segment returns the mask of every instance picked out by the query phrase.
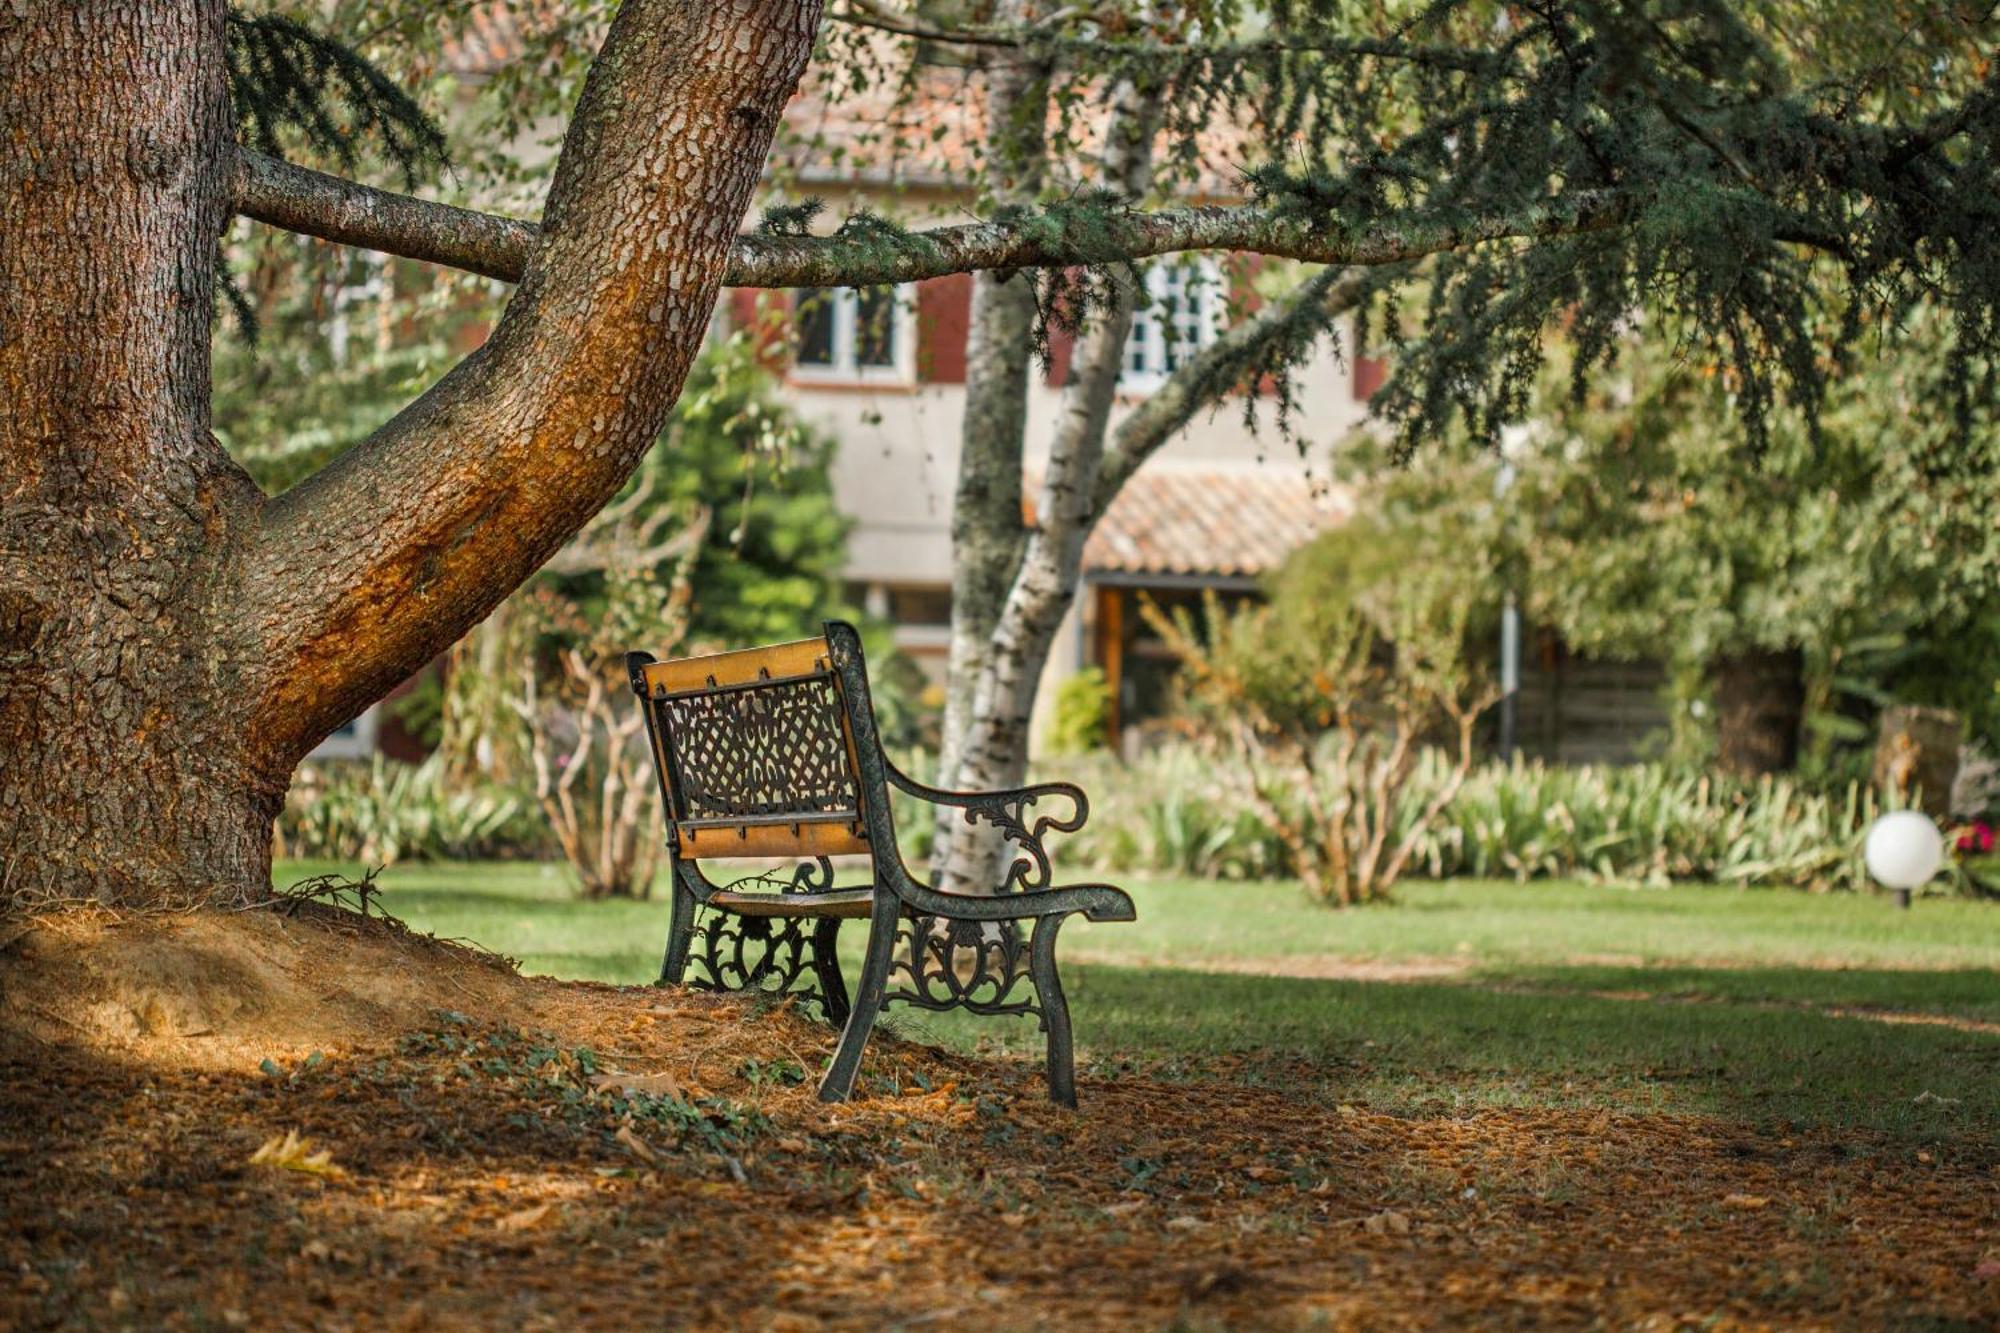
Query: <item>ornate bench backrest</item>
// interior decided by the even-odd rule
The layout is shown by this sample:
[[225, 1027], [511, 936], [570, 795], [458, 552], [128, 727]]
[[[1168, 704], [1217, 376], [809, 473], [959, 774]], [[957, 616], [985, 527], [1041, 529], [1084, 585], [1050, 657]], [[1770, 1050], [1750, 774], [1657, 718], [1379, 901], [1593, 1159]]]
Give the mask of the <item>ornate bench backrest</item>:
[[823, 637], [761, 648], [656, 663], [640, 653], [628, 658], [634, 689], [641, 696], [664, 787], [670, 832], [681, 858], [808, 858], [870, 851], [864, 830], [862, 795], [853, 738], [828, 642]]

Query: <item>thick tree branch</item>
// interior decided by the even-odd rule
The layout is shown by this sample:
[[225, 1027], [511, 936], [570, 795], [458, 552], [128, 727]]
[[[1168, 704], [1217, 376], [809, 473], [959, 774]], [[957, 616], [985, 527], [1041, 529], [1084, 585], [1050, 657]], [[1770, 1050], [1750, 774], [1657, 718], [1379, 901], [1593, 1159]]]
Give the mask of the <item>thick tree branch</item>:
[[531, 223], [381, 190], [243, 148], [237, 152], [235, 203], [237, 213], [276, 227], [338, 243], [442, 265], [512, 282], [520, 280], [538, 238], [538, 228]]
[[[869, 231], [825, 236], [744, 235], [736, 238], [724, 274], [723, 285], [756, 288], [856, 286], [913, 282], [954, 273], [1115, 263], [1189, 250], [1243, 251], [1346, 267], [1379, 266], [1496, 240], [1548, 238], [1610, 228], [1630, 217], [1639, 203], [1631, 196], [1595, 192], [1515, 210], [1447, 219], [1414, 219], [1352, 231], [1323, 226], [1261, 205], [1216, 206], [1146, 212], [1083, 204], [1057, 206], [1019, 219], [943, 226], [900, 234]], [[539, 235], [532, 224], [395, 194], [245, 152], [238, 183], [238, 212], [285, 229], [511, 281], [519, 279]]]
[[[565, 139], [541, 228], [525, 257], [521, 283], [489, 341], [380, 431], [268, 505], [243, 571], [246, 617], [264, 645], [251, 723], [278, 759], [292, 758], [456, 640], [539, 567], [615, 495], [663, 426], [705, 329], [731, 245], [758, 181], [773, 133], [811, 53], [820, 0], [625, 0], [595, 61]], [[342, 214], [349, 225], [378, 225], [381, 214], [358, 208]]]

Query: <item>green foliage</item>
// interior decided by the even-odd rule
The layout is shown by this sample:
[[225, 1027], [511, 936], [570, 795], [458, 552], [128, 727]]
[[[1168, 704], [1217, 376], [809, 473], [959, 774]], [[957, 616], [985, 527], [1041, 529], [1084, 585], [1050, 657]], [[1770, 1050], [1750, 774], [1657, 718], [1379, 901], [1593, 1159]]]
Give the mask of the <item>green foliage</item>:
[[[213, 342], [213, 427], [219, 440], [269, 494], [286, 490], [368, 435], [441, 375], [451, 362], [450, 329], [479, 312], [443, 309], [444, 292], [397, 297], [380, 275], [400, 269], [391, 261], [381, 267], [349, 250], [315, 245], [292, 237], [267, 235], [238, 248], [242, 286], [255, 295], [259, 335], [256, 341], [218, 336]], [[339, 340], [330, 336], [337, 324], [346, 331]], [[400, 324], [397, 338], [387, 332]]]
[[[1694, 882], [1858, 891], [1871, 888], [1859, 855], [1864, 832], [1882, 808], [1863, 782], [1832, 792], [1790, 777], [1739, 782], [1660, 764], [1562, 767], [1523, 762], [1478, 764], [1427, 827], [1418, 828], [1422, 814], [1453, 781], [1453, 757], [1429, 748], [1418, 757], [1396, 800], [1390, 828], [1397, 839], [1416, 830], [1408, 874], [1437, 878], [1573, 879], [1655, 887]], [[1093, 817], [1062, 854], [1112, 873], [1159, 872], [1222, 879], [1261, 879], [1299, 876], [1297, 853], [1263, 818], [1258, 807], [1272, 796], [1251, 791], [1238, 771], [1215, 764], [1191, 747], [1171, 746], [1146, 755], [1129, 765], [1070, 760], [1050, 772], [1087, 785], [1094, 803]], [[1327, 813], [1301, 788], [1276, 795], [1294, 805], [1302, 822]], [[1971, 889], [1967, 874], [1953, 865], [1935, 885], [1938, 891]]]
[[1960, 432], [1947, 410], [1952, 342], [1932, 319], [1900, 350], [1860, 366], [1828, 398], [1816, 438], [1798, 412], [1772, 416], [1767, 447], [1754, 458], [1745, 449], [1747, 423], [1729, 377], [1712, 366], [1687, 365], [1655, 336], [1627, 350], [1618, 374], [1573, 403], [1545, 382], [1542, 418], [1512, 459], [1519, 475], [1508, 500], [1530, 560], [1531, 609], [1586, 650], [1624, 654], [1656, 648], [1668, 627], [1694, 660], [1750, 649], [1808, 648], [1835, 653], [1864, 636], [1966, 624], [1981, 613], [2000, 567], [2000, 536], [1985, 516], [2000, 499], [2000, 424], [1982, 410], [1971, 433]]
[[296, 777], [277, 822], [276, 839], [280, 856], [351, 860], [378, 867], [398, 862], [545, 856], [552, 850], [549, 834], [527, 794], [496, 784], [462, 782], [448, 777], [443, 759], [435, 756], [414, 767], [377, 757], [367, 764], [307, 765]]
[[1425, 875], [1581, 879], [1660, 886], [1687, 881], [1865, 891], [1870, 885], [1860, 855], [1862, 838], [1878, 811], [1875, 795], [1860, 783], [1833, 794], [1791, 778], [1766, 778], [1750, 784], [1655, 764], [1569, 767], [1494, 763], [1475, 771], [1442, 821], [1423, 840], [1417, 861]]
[[1060, 755], [1075, 755], [1102, 749], [1107, 741], [1112, 700], [1110, 686], [1102, 669], [1091, 665], [1069, 675], [1058, 685], [1053, 697], [1051, 722], [1045, 741], [1048, 752]]
[[1110, 872], [1152, 871], [1228, 880], [1280, 879], [1292, 874], [1292, 853], [1243, 798], [1237, 778], [1190, 745], [1173, 745], [1149, 751], [1128, 765], [1103, 757], [1066, 759], [1046, 774], [1083, 785], [1093, 801], [1092, 819], [1066, 843], [1062, 855]]
[[[1475, 722], [1494, 696], [1469, 649], [1471, 631], [1495, 595], [1491, 547], [1470, 531], [1415, 519], [1394, 527], [1358, 517], [1297, 552], [1271, 582], [1269, 603], [1221, 616], [1211, 595], [1204, 631], [1184, 615], [1171, 619], [1148, 606], [1146, 616], [1182, 664], [1188, 723], [1210, 750], [1235, 766], [1248, 804], [1288, 853], [1289, 864], [1315, 899], [1341, 906], [1385, 897], [1472, 764]], [[1423, 747], [1435, 736], [1451, 746], [1451, 776], [1415, 808], [1403, 798]], [[1450, 540], [1458, 558], [1426, 545]]]
[[[1572, 397], [1555, 367], [1538, 388], [1536, 423], [1505, 451], [1515, 477], [1504, 502], [1527, 612], [1583, 651], [1610, 657], [1665, 655], [1686, 686], [1716, 657], [1758, 650], [1804, 649], [1820, 698], [1838, 704], [1835, 687], [1873, 706], [1894, 699], [1962, 708], [1992, 737], [2000, 652], [1992, 627], [2000, 610], [2000, 534], [1988, 517], [2000, 503], [2000, 426], [1987, 406], [1963, 424], [1949, 410], [1955, 341], [1941, 316], [1921, 314], [1903, 340], [1856, 366], [1827, 396], [1815, 430], [1802, 411], [1777, 410], [1767, 418], [1765, 448], [1751, 451], [1740, 386], [1726, 367], [1686, 360], [1657, 330], [1630, 343], [1613, 374], [1600, 374], [1583, 398]], [[1490, 511], [1497, 462], [1451, 464], [1462, 473], [1456, 500], [1444, 489], [1432, 495], [1440, 513]], [[1819, 763], [1834, 740], [1865, 740], [1865, 733], [1823, 710]]]
[[444, 131], [396, 81], [337, 37], [282, 13], [247, 14], [233, 11], [227, 17], [229, 83], [241, 141], [270, 156], [289, 157], [303, 149], [307, 156], [335, 164], [351, 174], [361, 163], [361, 149], [370, 144], [400, 170], [408, 188], [446, 161]]
[[[1961, 341], [1948, 370], [1946, 399], [1962, 420], [1995, 381], [1977, 362], [2000, 335], [2000, 273], [1989, 240], [2000, 213], [2000, 69], [1991, 61], [1995, 17], [1983, 9], [1906, 1], [1803, 6], [1795, 0], [1612, 0], [1505, 7], [1479, 0], [1352, 5], [1326, 0], [1197, 0], [1169, 6], [1119, 3], [1066, 8], [1024, 27], [997, 29], [948, 10], [933, 23], [964, 38], [911, 44], [909, 69], [895, 69], [872, 29], [830, 25], [823, 59], [844, 70], [832, 92], [875, 98], [875, 120], [860, 147], [874, 158], [929, 167], [939, 127], [920, 117], [879, 114], [885, 91], [899, 109], [941, 46], [975, 64], [1001, 50], [1049, 80], [1049, 162], [1038, 207], [1015, 209], [1013, 223], [1061, 240], [1100, 279], [1124, 258], [1105, 238], [1124, 202], [1091, 198], [1088, 166], [1105, 106], [1121, 86], [1139, 89], [1162, 119], [1155, 193], [1170, 198], [1241, 164], [1251, 192], [1288, 232], [1356, 240], [1381, 232], [1431, 241], [1438, 251], [1406, 293], [1383, 285], [1370, 324], [1394, 348], [1396, 372], [1373, 406], [1395, 426], [1403, 452], [1462, 423], [1485, 441], [1526, 414], [1550, 326], [1569, 329], [1580, 379], [1610, 361], [1635, 310], [1673, 324], [1692, 349], [1735, 374], [1748, 445], [1761, 449], [1772, 408], [1789, 400], [1811, 429], [1867, 326], [1891, 327], [1921, 298], [1946, 311]], [[1000, 173], [1010, 135], [996, 134], [971, 152], [981, 182]], [[1250, 143], [1230, 137], [1228, 168], [1214, 160], [1214, 125], [1255, 125]], [[1473, 244], [1495, 230], [1532, 240]]]
[[656, 449], [645, 466], [655, 473], [663, 502], [706, 506], [711, 515], [710, 531], [694, 562], [691, 643], [695, 646], [729, 648], [809, 636], [835, 608], [850, 521], [836, 510], [831, 489], [832, 439], [802, 425], [776, 397], [770, 373], [759, 364], [751, 339], [741, 332], [707, 349], [692, 370], [675, 412], [665, 447]]

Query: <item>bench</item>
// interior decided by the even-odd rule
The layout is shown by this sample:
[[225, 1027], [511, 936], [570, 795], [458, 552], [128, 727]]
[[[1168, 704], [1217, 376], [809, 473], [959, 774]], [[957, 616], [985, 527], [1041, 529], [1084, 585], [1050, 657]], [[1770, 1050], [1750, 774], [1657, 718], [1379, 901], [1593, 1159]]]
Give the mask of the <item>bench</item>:
[[[1080, 789], [1060, 782], [993, 792], [957, 792], [928, 787], [900, 771], [885, 755], [874, 718], [860, 637], [849, 623], [827, 622], [822, 638], [666, 662], [639, 651], [627, 655], [629, 678], [644, 711], [665, 806], [672, 909], [661, 982], [796, 995], [842, 1031], [835, 1055], [818, 1088], [823, 1101], [850, 1097], [867, 1037], [885, 1003], [1036, 1017], [1046, 1037], [1049, 1094], [1060, 1104], [1076, 1105], [1070, 1023], [1055, 959], [1056, 932], [1075, 913], [1097, 922], [1134, 920], [1130, 896], [1107, 883], [1054, 887], [1046, 835], [1081, 828], [1089, 807]], [[947, 892], [914, 875], [899, 852], [890, 788], [918, 801], [959, 810], [967, 822], [992, 824], [1012, 855], [989, 893]], [[868, 942], [856, 990], [849, 996], [835, 949], [842, 921], [867, 919]], [[718, 884], [704, 867], [742, 859], [790, 863]], [[866, 882], [844, 887], [835, 884], [834, 857], [865, 858]], [[1060, 802], [1061, 813], [1043, 813], [1043, 802]]]

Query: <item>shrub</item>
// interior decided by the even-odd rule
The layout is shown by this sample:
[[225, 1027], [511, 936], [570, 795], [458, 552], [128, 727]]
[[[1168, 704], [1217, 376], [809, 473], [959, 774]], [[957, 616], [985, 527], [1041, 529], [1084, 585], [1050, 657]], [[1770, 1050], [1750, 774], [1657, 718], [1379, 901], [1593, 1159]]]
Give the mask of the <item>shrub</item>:
[[541, 857], [553, 850], [546, 827], [526, 795], [496, 784], [450, 782], [443, 761], [435, 756], [416, 766], [375, 757], [370, 764], [305, 765], [298, 771], [277, 824], [274, 849], [277, 856], [360, 861], [377, 867], [401, 860], [490, 859]]
[[[1860, 848], [1867, 827], [1885, 807], [1865, 784], [1851, 783], [1829, 790], [1784, 777], [1745, 781], [1692, 773], [1667, 765], [1553, 767], [1534, 762], [1489, 762], [1470, 769], [1456, 795], [1413, 839], [1406, 872], [1430, 877], [1569, 878], [1657, 886], [1686, 881], [1799, 888], [1816, 891], [1868, 889]], [[1067, 856], [1110, 872], [1144, 871], [1216, 878], [1266, 878], [1298, 875], [1294, 850], [1260, 818], [1240, 773], [1210, 764], [1194, 748], [1177, 745], [1131, 763], [1064, 761], [1059, 775], [1084, 782], [1095, 801], [1091, 820], [1067, 847]], [[1389, 841], [1409, 839], [1421, 815], [1451, 783], [1457, 757], [1430, 748], [1418, 757], [1396, 803]], [[1964, 887], [1965, 875], [1954, 866], [1945, 882]], [[1296, 792], [1300, 821], [1314, 812]]]
[[[1476, 549], [1462, 562], [1390, 560], [1372, 525], [1358, 520], [1297, 552], [1271, 584], [1271, 602], [1223, 616], [1210, 596], [1204, 628], [1146, 606], [1144, 614], [1183, 666], [1187, 724], [1209, 752], [1236, 771], [1243, 799], [1285, 848], [1291, 866], [1315, 900], [1341, 906], [1385, 897], [1472, 766], [1475, 722], [1496, 694], [1466, 649], [1490, 570]], [[1451, 759], [1438, 782], [1413, 804], [1405, 795], [1428, 740], [1449, 737]]]
[[1069, 675], [1057, 686], [1052, 699], [1052, 715], [1045, 748], [1051, 753], [1061, 755], [1079, 755], [1104, 748], [1108, 739], [1112, 691], [1102, 667], [1090, 666]]

